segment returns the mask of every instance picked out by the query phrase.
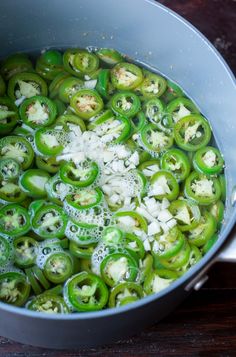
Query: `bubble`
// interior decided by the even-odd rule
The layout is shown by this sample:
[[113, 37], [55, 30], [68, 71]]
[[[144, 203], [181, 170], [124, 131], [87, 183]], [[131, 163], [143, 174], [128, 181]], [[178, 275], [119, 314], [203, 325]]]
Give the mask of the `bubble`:
[[39, 243], [38, 252], [38, 253], [36, 261], [37, 266], [42, 270], [48, 257], [57, 252], [63, 252], [63, 248], [60, 245], [60, 240], [56, 238], [54, 239], [49, 239]]

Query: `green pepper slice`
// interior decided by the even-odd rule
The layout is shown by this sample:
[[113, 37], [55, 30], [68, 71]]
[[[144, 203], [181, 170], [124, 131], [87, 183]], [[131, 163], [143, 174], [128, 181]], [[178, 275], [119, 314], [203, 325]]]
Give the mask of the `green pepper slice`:
[[109, 48], [100, 48], [96, 53], [100, 60], [104, 62], [106, 65], [110, 65], [112, 66], [117, 64], [118, 63], [123, 61], [124, 59], [123, 57], [117, 50]]
[[10, 262], [11, 260], [12, 254], [13, 248], [12, 250], [12, 245], [8, 239], [1, 236], [0, 237], [0, 268], [4, 266]]
[[56, 174], [56, 175], [50, 178], [45, 185], [45, 187], [47, 194], [51, 201], [52, 201], [60, 205], [62, 205], [62, 203], [66, 196], [74, 191], [74, 187], [71, 185], [67, 184], [60, 178], [59, 174]]
[[209, 205], [215, 202], [220, 199], [221, 193], [221, 189], [219, 181], [217, 178], [213, 177], [212, 178], [197, 172], [192, 172], [186, 180], [185, 182], [184, 191], [186, 197], [194, 201], [198, 204], [203, 205]]
[[199, 208], [198, 205], [193, 202], [189, 200], [183, 199], [178, 199], [178, 200], [171, 202], [170, 207], [169, 205], [168, 209], [172, 215], [173, 215], [177, 222], [178, 226], [179, 229], [183, 232], [187, 231], [191, 231], [193, 229], [199, 224], [201, 216], [201, 213]]
[[34, 153], [30, 143], [24, 137], [16, 136], [8, 136], [1, 139], [0, 140], [0, 157], [5, 159], [6, 158], [11, 158], [17, 161], [21, 166], [23, 170], [27, 169], [32, 163], [34, 157]]
[[34, 139], [36, 148], [38, 152], [42, 155], [47, 156], [56, 156], [60, 154], [63, 150], [66, 143], [65, 133], [63, 131], [60, 127], [49, 128], [45, 127], [46, 128], [41, 128], [37, 130], [36, 130]]
[[19, 205], [15, 204], [9, 204], [0, 208], [0, 227], [2, 235], [7, 236], [14, 237], [18, 237], [23, 235], [27, 233], [30, 229], [30, 219], [27, 210]]
[[146, 117], [144, 113], [141, 111], [140, 111], [132, 118], [130, 118], [133, 131], [133, 133], [138, 133], [147, 123]]
[[5, 272], [7, 273], [0, 274], [0, 301], [16, 306], [23, 306], [27, 300], [29, 296], [31, 288], [26, 278], [22, 273], [14, 272]]
[[142, 298], [144, 294], [143, 292], [143, 288], [138, 284], [133, 282], [125, 282], [117, 285], [113, 288], [112, 288], [109, 299], [108, 304], [109, 307], [112, 308], [122, 306]]
[[193, 158], [193, 165], [196, 171], [198, 171], [206, 175], [214, 175], [218, 174], [223, 170], [224, 162], [223, 158], [219, 150], [213, 147], [208, 146], [198, 150], [195, 154]]
[[141, 131], [141, 143], [145, 149], [150, 150], [148, 151], [159, 153], [164, 151], [170, 148], [173, 144], [174, 139], [172, 133], [166, 133], [160, 130], [155, 124], [151, 123], [144, 126]]
[[215, 234], [209, 239], [208, 239], [202, 248], [202, 249], [203, 254], [206, 254], [213, 246], [217, 241], [219, 237], [217, 236], [219, 235]]
[[15, 100], [20, 99], [23, 97], [25, 98], [29, 98], [35, 96], [41, 95], [46, 97], [48, 91], [46, 82], [38, 75], [34, 73], [30, 73], [25, 72], [14, 75], [10, 78], [8, 85], [8, 95], [11, 99]]
[[146, 71], [145, 76], [145, 77], [139, 88], [142, 95], [146, 98], [160, 97], [165, 91], [167, 87], [167, 84], [166, 79], [159, 75]]
[[123, 281], [135, 281], [138, 271], [138, 265], [135, 259], [130, 255], [126, 253], [113, 253], [107, 255], [102, 261], [100, 265], [100, 272], [104, 282], [109, 286], [112, 287]]
[[81, 79], [74, 77], [68, 77], [64, 79], [59, 88], [59, 94], [58, 92], [59, 98], [59, 99], [65, 103], [69, 103], [70, 102], [70, 98], [78, 91], [84, 87], [84, 83]]
[[89, 119], [89, 124], [87, 125], [87, 129], [90, 130], [92, 130], [97, 126], [107, 121], [108, 120], [112, 120], [114, 119], [114, 115], [112, 111], [110, 109], [107, 109], [100, 111], [98, 114], [93, 117]]
[[188, 238], [189, 242], [198, 247], [204, 246], [206, 242], [213, 236], [216, 231], [217, 227], [215, 218], [209, 213], [210, 212], [205, 211], [202, 216], [198, 225], [188, 233]]
[[0, 198], [2, 202], [7, 203], [5, 202], [14, 203], [21, 203], [26, 199], [26, 195], [22, 190], [18, 183], [2, 181], [0, 183]]
[[60, 52], [55, 50], [49, 50], [42, 53], [42, 55], [37, 59], [36, 66], [36, 72], [42, 77], [47, 80], [53, 80], [58, 74], [62, 72], [63, 68], [63, 65], [62, 56]]
[[85, 188], [83, 189], [77, 190], [73, 193], [69, 195], [67, 195], [65, 201], [66, 199], [67, 204], [78, 210], [88, 209], [97, 205], [102, 201], [103, 195], [102, 191], [98, 188], [92, 189], [94, 188]]
[[181, 249], [176, 255], [169, 259], [165, 259], [159, 258], [159, 261], [164, 268], [172, 270], [178, 269], [184, 266], [189, 260], [191, 249], [189, 244], [186, 239]]
[[178, 97], [183, 97], [184, 95], [184, 93], [182, 89], [175, 83], [169, 80], [167, 80], [167, 88], [165, 92], [163, 93], [162, 98], [166, 104], [170, 102]]
[[71, 258], [70, 255], [64, 252], [56, 252], [58, 253], [51, 254], [47, 259], [43, 268], [43, 271], [46, 278], [51, 282], [55, 284], [59, 284], [65, 282], [73, 273], [73, 263]]
[[49, 292], [46, 292], [42, 294], [35, 297], [27, 303], [26, 308], [30, 310], [40, 312], [52, 314], [57, 314], [57, 313], [61, 314], [65, 314], [69, 313], [69, 309], [64, 300], [62, 297], [56, 295]]
[[72, 255], [78, 258], [84, 259], [88, 259], [90, 260], [94, 250], [94, 245], [93, 243], [85, 246], [79, 245], [74, 241], [70, 241], [69, 245], [69, 249]]
[[140, 110], [141, 109], [141, 105], [139, 97], [137, 95], [130, 91], [121, 91], [112, 96], [111, 101], [111, 107], [115, 114], [118, 115], [124, 116], [128, 118], [134, 117]]
[[151, 160], [145, 161], [138, 166], [138, 169], [148, 178], [153, 176], [156, 172], [160, 170], [160, 161], [158, 159], [155, 159]]
[[144, 102], [143, 109], [145, 115], [148, 119], [149, 120], [155, 124], [159, 122], [163, 116], [165, 112], [165, 107], [163, 103], [160, 99], [156, 98], [152, 98]]
[[189, 176], [191, 168], [189, 159], [186, 154], [182, 151], [178, 149], [172, 148], [174, 149], [170, 149], [163, 154], [161, 158], [161, 167], [163, 170], [167, 170], [173, 173], [176, 178], [179, 182], [184, 180]]
[[48, 172], [50, 174], [54, 174], [58, 172], [60, 167], [60, 161], [59, 163], [56, 159], [56, 157], [50, 157], [36, 156], [36, 160], [35, 162], [38, 169]]
[[167, 270], [160, 270], [156, 269], [149, 273], [144, 283], [144, 290], [148, 295], [152, 294], [157, 293], [168, 287], [173, 281], [177, 279], [178, 275], [175, 272]]
[[125, 246], [128, 251], [132, 253], [133, 252], [141, 259], [143, 259], [145, 255], [145, 252], [144, 245], [141, 239], [139, 238], [135, 235], [131, 233], [126, 233], [124, 241]]
[[17, 123], [18, 117], [18, 111], [16, 106], [13, 101], [10, 98], [6, 97], [2, 97], [4, 98], [0, 98], [0, 134], [1, 136], [7, 134], [8, 134], [13, 130]]
[[192, 114], [198, 114], [199, 112], [198, 108], [195, 105], [191, 100], [184, 97], [180, 97], [182, 98], [177, 98], [172, 101], [168, 104], [166, 109], [168, 113], [172, 116], [174, 122], [176, 123], [181, 119]]
[[121, 229], [127, 233], [136, 233], [136, 231], [142, 231], [147, 232], [147, 223], [144, 217], [137, 213], [138, 212], [130, 211], [119, 211], [114, 214], [113, 218], [117, 226]]
[[57, 109], [55, 103], [47, 97], [39, 96], [35, 96], [25, 100], [21, 105], [19, 110], [20, 116], [23, 122], [27, 125], [34, 129], [38, 128], [38, 126], [43, 127], [51, 125], [55, 120], [57, 113]]
[[22, 236], [23, 237], [16, 238], [13, 243], [14, 249], [14, 262], [18, 267], [22, 268], [26, 268], [30, 267], [34, 265], [36, 260], [38, 249], [38, 242], [34, 239], [32, 237]]
[[92, 73], [98, 69], [99, 65], [99, 58], [93, 53], [89, 52], [85, 50], [77, 50], [77, 51], [74, 55], [73, 61], [73, 65], [76, 70], [76, 72], [80, 72], [81, 74], [85, 74], [90, 75], [88, 74]]
[[63, 181], [64, 182], [71, 185], [78, 187], [85, 187], [91, 185], [96, 179], [98, 175], [99, 171], [98, 165], [96, 163], [89, 160], [85, 160], [76, 165], [72, 162], [68, 162], [64, 163], [60, 169], [60, 176]]
[[196, 151], [200, 149], [208, 144], [211, 138], [211, 129], [209, 124], [207, 120], [202, 116], [198, 114], [192, 114], [181, 119], [175, 124], [174, 129], [174, 137], [177, 145], [184, 150], [189, 151]]
[[150, 187], [152, 194], [156, 199], [161, 200], [164, 198], [169, 199], [167, 200], [172, 201], [174, 200], [178, 197], [179, 193], [179, 186], [177, 181], [175, 177], [172, 173], [168, 171], [161, 170], [157, 172], [151, 177], [151, 187]]
[[146, 254], [145, 258], [144, 259], [140, 261], [139, 266], [139, 273], [138, 280], [140, 284], [144, 282], [149, 274], [152, 270], [153, 264], [153, 258], [151, 254]]
[[54, 204], [49, 204], [45, 205], [36, 211], [31, 223], [33, 231], [40, 236], [45, 239], [52, 238], [63, 238], [65, 232], [67, 221], [68, 220], [67, 216], [62, 208]]
[[75, 125], [80, 127], [80, 128], [83, 133], [86, 129], [86, 126], [83, 120], [77, 116], [72, 114], [64, 114], [59, 116], [56, 121], [56, 124], [60, 125], [61, 123], [64, 127], [65, 125], [68, 127]]
[[82, 118], [87, 120], [99, 113], [103, 108], [104, 104], [102, 99], [98, 93], [94, 90], [84, 89], [82, 89], [78, 91], [71, 97], [70, 101], [70, 105], [77, 115], [78, 115]]
[[4, 61], [1, 67], [1, 73], [5, 80], [9, 80], [12, 76], [18, 73], [30, 71], [33, 71], [33, 65], [26, 54], [20, 53], [9, 56], [5, 61]]
[[49, 87], [49, 94], [50, 98], [54, 98], [58, 96], [59, 94], [59, 89], [61, 85], [64, 81], [66, 78], [70, 77], [70, 74], [66, 72], [60, 72], [60, 73], [56, 75], [54, 79], [50, 82]]
[[141, 69], [137, 66], [133, 64], [124, 62], [122, 62], [117, 64], [112, 68], [111, 73], [111, 80], [114, 87], [119, 90], [131, 90], [139, 86], [143, 80], [143, 74]]
[[64, 290], [64, 300], [69, 302], [70, 305], [77, 311], [83, 312], [90, 311], [95, 311], [100, 310], [107, 304], [109, 292], [105, 284], [101, 278], [93, 274], [86, 272], [82, 272], [71, 277], [66, 283]]
[[109, 95], [109, 88], [110, 82], [109, 84], [110, 74], [110, 70], [106, 69], [103, 69], [99, 72], [96, 87], [96, 89], [101, 96], [105, 99], [108, 99]]
[[45, 183], [49, 180], [50, 176], [47, 172], [39, 169], [28, 169], [21, 175], [19, 180], [20, 186], [25, 193], [29, 196], [35, 198], [42, 198], [46, 196]]
[[20, 174], [20, 166], [18, 162], [12, 158], [7, 158], [0, 160], [0, 179], [4, 181], [11, 182], [17, 180]]
[[217, 224], [217, 225], [218, 230], [221, 226], [224, 218], [224, 212], [225, 208], [224, 203], [220, 200], [207, 207], [207, 210], [213, 215], [216, 220]]
[[185, 242], [185, 238], [184, 236], [177, 227], [174, 227], [167, 232], [168, 233], [155, 235], [155, 240], [157, 243], [157, 248], [154, 244], [152, 250], [154, 255], [162, 259], [170, 259], [174, 257], [175, 255], [179, 253]]
[[94, 123], [92, 130], [101, 138], [102, 142], [106, 144], [106, 143], [119, 144], [124, 142], [129, 138], [131, 131], [131, 126], [130, 121], [128, 118], [119, 116], [114, 118], [115, 117], [110, 118], [108, 117], [98, 122]]

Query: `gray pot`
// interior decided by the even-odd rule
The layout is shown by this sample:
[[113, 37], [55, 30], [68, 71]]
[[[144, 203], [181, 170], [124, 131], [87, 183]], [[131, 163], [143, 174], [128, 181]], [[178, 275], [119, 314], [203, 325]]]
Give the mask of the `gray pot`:
[[[1, 57], [19, 51], [37, 51], [47, 47], [61, 48], [72, 46], [85, 47], [89, 45], [101, 47], [113, 47], [135, 59], [157, 69], [163, 74], [179, 83], [200, 108], [202, 112], [211, 122], [217, 142], [225, 157], [227, 182], [227, 204], [224, 224], [218, 241], [211, 251], [194, 267], [167, 289], [153, 296], [149, 296], [129, 306], [97, 312], [60, 316], [50, 316], [25, 310], [0, 303], [0, 335], [28, 344], [54, 348], [67, 348], [105, 344], [138, 332], [171, 312], [190, 292], [194, 287], [198, 289], [205, 279], [205, 272], [213, 262], [235, 223], [236, 215], [235, 201], [236, 169], [236, 128], [235, 123], [236, 101], [236, 91], [235, 80], [229, 68], [222, 58], [209, 42], [192, 26], [173, 12], [151, 0], [49, 0], [32, 1], [0, 0], [0, 23]], [[232, 247], [236, 245], [232, 239], [230, 252], [232, 261], [236, 255]], [[221, 253], [221, 257], [226, 257], [226, 253]]]

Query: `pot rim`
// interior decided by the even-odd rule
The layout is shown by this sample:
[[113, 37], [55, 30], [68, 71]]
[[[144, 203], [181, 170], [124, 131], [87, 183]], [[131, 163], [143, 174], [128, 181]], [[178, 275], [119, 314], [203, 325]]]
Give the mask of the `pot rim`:
[[[122, 307], [108, 308], [104, 310], [90, 312], [62, 314], [47, 314], [40, 312], [31, 311], [25, 308], [14, 306], [0, 302], [0, 314], [2, 309], [3, 310], [10, 313], [39, 319], [50, 320], [82, 320], [104, 318], [108, 316], [117, 315], [139, 308], [163, 297], [182, 285], [187, 285], [191, 279], [199, 272], [212, 260], [224, 243], [235, 224], [236, 220], [236, 207], [235, 207], [226, 227], [220, 233], [219, 238], [215, 245], [211, 249], [196, 265], [191, 268], [181, 277], [172, 283], [165, 289], [155, 294], [147, 296], [131, 304]], [[232, 71], [227, 63], [222, 56], [209, 40], [194, 26], [187, 20], [172, 10], [154, 0], [142, 0], [151, 6], [157, 7], [175, 18], [187, 27], [189, 31], [191, 31], [200, 38], [213, 53], [217, 59], [225, 69], [225, 73], [236, 87], [236, 79]], [[225, 171], [228, 171], [227, 166]]]

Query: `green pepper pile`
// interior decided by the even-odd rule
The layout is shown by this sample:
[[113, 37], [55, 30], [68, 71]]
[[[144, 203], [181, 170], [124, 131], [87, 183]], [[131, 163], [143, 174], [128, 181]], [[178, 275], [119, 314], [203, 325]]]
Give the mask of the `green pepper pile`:
[[223, 221], [225, 194], [224, 161], [220, 152], [213, 144], [211, 127], [196, 106], [176, 84], [129, 61], [114, 49], [87, 50], [68, 49], [63, 54], [56, 50], [43, 51], [34, 63], [26, 54], [12, 55], [1, 63], [0, 72], [0, 290], [0, 301], [32, 310], [47, 313], [63, 313], [101, 310], [106, 307], [117, 307], [131, 303], [147, 295], [159, 292], [181, 276], [205, 255], [216, 241]]

